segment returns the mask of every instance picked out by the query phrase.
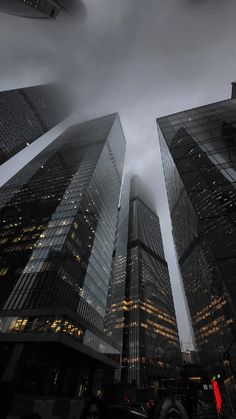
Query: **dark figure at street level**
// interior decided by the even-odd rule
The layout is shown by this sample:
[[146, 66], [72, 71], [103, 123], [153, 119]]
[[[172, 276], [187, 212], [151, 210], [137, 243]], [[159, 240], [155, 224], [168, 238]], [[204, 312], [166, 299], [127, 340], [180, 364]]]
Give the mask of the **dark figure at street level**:
[[173, 397], [174, 398], [168, 398], [163, 401], [163, 402], [156, 406], [149, 412], [149, 416], [148, 419], [167, 419], [173, 417], [177, 417], [183, 419], [189, 419], [189, 417], [186, 410], [182, 404], [179, 400]]
[[98, 397], [97, 396], [93, 396], [86, 402], [79, 419], [86, 419], [91, 417], [95, 419], [108, 419], [107, 415], [106, 406], [104, 402]]

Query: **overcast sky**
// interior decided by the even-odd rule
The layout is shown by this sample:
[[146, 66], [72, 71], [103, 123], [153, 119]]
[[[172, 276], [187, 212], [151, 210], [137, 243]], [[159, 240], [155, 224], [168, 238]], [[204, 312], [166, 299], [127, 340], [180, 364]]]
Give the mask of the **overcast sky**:
[[[0, 90], [8, 89], [59, 80], [68, 80], [73, 87], [74, 98], [78, 109], [78, 119], [81, 121], [119, 111], [127, 142], [126, 168], [138, 173], [147, 180], [157, 197], [157, 207], [162, 226], [166, 256], [169, 265], [181, 340], [185, 342], [189, 340], [190, 333], [175, 259], [155, 122], [156, 117], [161, 116], [230, 97], [230, 82], [236, 79], [236, 56], [235, 52], [236, 30], [236, 0], [84, 0], [86, 13], [84, 17], [73, 19], [61, 14], [56, 21], [33, 20], [0, 14], [0, 50], [1, 56], [0, 79]], [[52, 135], [39, 144], [31, 145], [27, 153], [28, 160], [44, 145], [52, 139]], [[18, 156], [2, 168], [7, 174], [9, 167], [14, 171], [17, 167], [17, 160], [23, 162]]]

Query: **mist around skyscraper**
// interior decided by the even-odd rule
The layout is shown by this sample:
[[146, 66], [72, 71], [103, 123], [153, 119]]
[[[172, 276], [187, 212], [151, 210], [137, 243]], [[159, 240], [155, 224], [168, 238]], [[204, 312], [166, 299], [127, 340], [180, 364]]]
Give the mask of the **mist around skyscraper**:
[[118, 219], [117, 236], [114, 251], [107, 312], [106, 332], [121, 346], [121, 364], [119, 374], [121, 381], [125, 383], [135, 382], [138, 388], [147, 388], [155, 383], [162, 377], [178, 377], [181, 363], [180, 347], [167, 264], [165, 260], [160, 227], [153, 200], [149, 195], [146, 185], [136, 176], [127, 176], [124, 185]]
[[[235, 194], [233, 186], [235, 181], [234, 154], [236, 130], [234, 126], [235, 99], [233, 83], [232, 98], [156, 119], [177, 259], [185, 302], [192, 330], [194, 348], [183, 345], [179, 335], [168, 265], [165, 259], [162, 233], [156, 207], [156, 198], [147, 183], [134, 173], [124, 171], [126, 143], [119, 114], [115, 113], [69, 126], [0, 188], [1, 227], [0, 340], [0, 381], [4, 397], [1, 403], [3, 417], [10, 418], [27, 413], [37, 413], [51, 418], [63, 405], [65, 419], [75, 414], [84, 415], [91, 396], [103, 403], [111, 417], [126, 417], [136, 405], [135, 412], [145, 417], [167, 397], [174, 394], [188, 414], [198, 415], [196, 403], [199, 391], [203, 402], [208, 403], [208, 416], [213, 404], [213, 382], [217, 383], [224, 398], [224, 407], [234, 413], [234, 371], [236, 367], [234, 275], [235, 247]], [[1, 159], [6, 163], [33, 143], [67, 116], [69, 111], [67, 107], [60, 108], [63, 100], [59, 86], [43, 85], [1, 92]], [[194, 401], [190, 409], [189, 398]]]
[[[24, 411], [26, 400], [30, 400], [34, 411], [37, 405], [37, 398], [43, 396], [47, 406], [50, 398], [78, 399], [77, 409], [81, 409], [82, 403], [93, 391], [106, 392], [108, 383], [120, 385], [120, 403], [128, 387], [132, 398], [137, 399], [138, 391], [150, 396], [160, 379], [176, 379], [180, 377], [181, 353], [167, 264], [164, 255], [160, 226], [153, 197], [137, 176], [124, 176], [125, 140], [118, 113], [96, 119], [71, 126], [1, 187], [1, 286], [0, 295], [1, 313], [0, 318], [1, 386], [8, 391], [2, 408], [5, 415], [10, 405], [12, 414], [19, 408]], [[4, 126], [10, 133], [6, 139], [3, 135], [8, 152], [2, 156], [5, 160], [27, 145], [26, 140], [32, 142], [50, 126], [47, 122], [53, 120], [50, 110], [41, 98], [43, 86], [2, 93], [3, 108]], [[12, 122], [22, 116], [29, 122], [22, 141], [16, 134], [21, 132], [19, 124], [15, 128]], [[15, 137], [12, 146], [6, 141], [11, 135], [10, 129]], [[18, 105], [12, 113], [11, 102]], [[26, 113], [16, 112], [23, 107]], [[12, 99], [12, 95], [16, 95], [17, 103]], [[18, 96], [24, 99], [19, 103]]]

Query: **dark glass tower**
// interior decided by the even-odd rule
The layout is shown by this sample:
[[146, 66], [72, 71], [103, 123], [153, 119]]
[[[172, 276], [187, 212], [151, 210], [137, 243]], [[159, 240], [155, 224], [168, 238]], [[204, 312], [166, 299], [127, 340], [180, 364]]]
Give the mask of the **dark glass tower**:
[[214, 370], [222, 365], [225, 357], [230, 356], [232, 366], [236, 361], [236, 336], [235, 332], [236, 294], [235, 276], [236, 268], [236, 196], [235, 192], [236, 172], [236, 99], [231, 99], [163, 117], [157, 120], [169, 203], [173, 229], [173, 233], [185, 291], [190, 311], [197, 346], [203, 363]]
[[62, 91], [58, 85], [47, 85], [42, 85], [5, 91], [0, 92], [0, 165], [44, 134], [64, 119], [68, 114], [69, 108], [63, 96]]
[[155, 207], [148, 194], [145, 186], [136, 176], [126, 182], [123, 188], [115, 248], [113, 256], [113, 266], [109, 294], [109, 310], [106, 324], [107, 332], [120, 346], [122, 353], [121, 378], [123, 382], [130, 383], [134, 380], [139, 388], [149, 388], [152, 383], [161, 377], [165, 377], [176, 372], [175, 367], [181, 363], [179, 342], [173, 301], [167, 265], [164, 255], [159, 221], [155, 211]]
[[32, 18], [48, 18], [52, 19], [56, 17], [59, 11], [59, 7], [58, 7], [57, 3], [49, 0], [30, 0], [26, 1], [22, 0], [0, 0], [0, 10], [6, 13], [12, 14], [25, 17]]
[[112, 114], [71, 128], [53, 142], [5, 185], [1, 188], [0, 195], [1, 220], [0, 299], [0, 341], [1, 359], [0, 372], [2, 381], [14, 381], [16, 386], [20, 385], [21, 391], [42, 394], [62, 394], [77, 395], [87, 386], [91, 369], [101, 365], [117, 366], [119, 362], [119, 347], [104, 335], [103, 329], [116, 227], [119, 197], [125, 150], [125, 142], [118, 114]]
[[80, 0], [76, 1], [76, 0], [19, 0], [0, 0], [0, 10], [6, 13], [30, 18], [44, 18], [55, 19], [60, 11], [61, 10], [65, 10], [71, 12], [75, 10], [78, 5], [80, 6], [81, 4]]

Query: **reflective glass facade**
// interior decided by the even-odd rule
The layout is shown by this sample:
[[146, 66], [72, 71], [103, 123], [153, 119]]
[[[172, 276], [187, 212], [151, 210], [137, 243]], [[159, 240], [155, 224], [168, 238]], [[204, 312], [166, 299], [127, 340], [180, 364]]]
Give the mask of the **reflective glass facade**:
[[62, 96], [59, 86], [53, 85], [42, 85], [0, 92], [0, 165], [44, 134], [64, 119], [68, 114], [68, 108]]
[[31, 18], [44, 18], [55, 19], [60, 11], [64, 9], [65, 10], [70, 12], [74, 12], [79, 5], [80, 7], [80, 0], [18, 0], [1, 0], [0, 5], [0, 11], [11, 14]]
[[114, 254], [113, 267], [111, 279], [109, 312], [106, 325], [108, 334], [120, 344], [122, 352], [121, 378], [123, 382], [131, 383], [134, 379], [139, 388], [149, 387], [152, 382], [158, 378], [174, 373], [176, 364], [180, 364], [180, 354], [179, 341], [172, 295], [167, 265], [164, 255], [159, 221], [146, 189], [136, 176], [124, 185], [119, 216], [118, 232]]
[[223, 360], [223, 355], [229, 351], [233, 364], [236, 360], [235, 339], [236, 301], [235, 294], [236, 250], [236, 196], [235, 192], [236, 170], [236, 126], [235, 122], [236, 108], [236, 99], [231, 99], [182, 112], [157, 119], [162, 156], [175, 243], [186, 295], [190, 311], [197, 346], [202, 359], [209, 366], [215, 366]]
[[104, 334], [104, 321], [116, 227], [118, 206], [125, 151], [125, 142], [118, 114], [114, 114], [72, 127], [54, 141], [7, 183], [0, 190], [1, 225], [0, 294], [0, 340], [8, 341], [10, 335], [15, 337], [37, 335], [41, 340], [45, 334], [53, 339], [65, 336], [104, 356], [117, 361], [119, 357], [118, 346], [112, 343]]
[[36, 18], [55, 18], [60, 10], [59, 6], [56, 1], [46, 0], [7, 0], [1, 0], [0, 10], [6, 13], [27, 17]]

